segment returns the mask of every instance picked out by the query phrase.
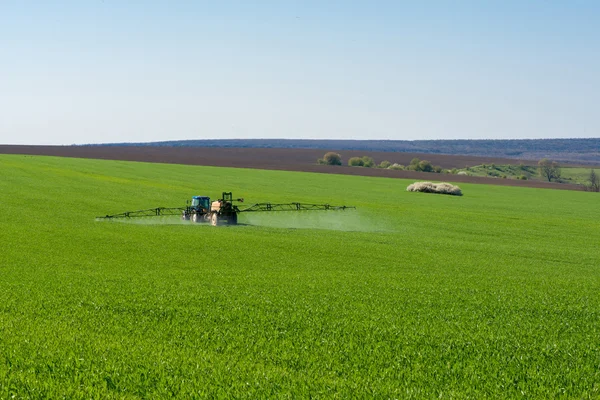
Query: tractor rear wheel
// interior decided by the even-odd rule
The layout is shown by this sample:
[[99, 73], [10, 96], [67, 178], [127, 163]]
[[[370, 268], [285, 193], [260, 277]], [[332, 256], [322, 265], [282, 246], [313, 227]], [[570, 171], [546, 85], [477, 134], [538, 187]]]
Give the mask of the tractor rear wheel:
[[237, 213], [234, 212], [230, 217], [229, 222], [230, 225], [237, 225], [237, 220], [238, 218]]
[[213, 226], [217, 226], [218, 224], [218, 215], [217, 213], [213, 213], [211, 216], [211, 225]]

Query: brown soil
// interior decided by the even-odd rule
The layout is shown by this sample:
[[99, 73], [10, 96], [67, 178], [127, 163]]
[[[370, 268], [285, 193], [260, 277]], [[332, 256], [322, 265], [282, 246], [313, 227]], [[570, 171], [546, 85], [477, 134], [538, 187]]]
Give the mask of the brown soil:
[[[451, 175], [369, 168], [317, 165], [316, 162], [326, 151], [319, 149], [227, 148], [124, 146], [94, 146], [90, 147], [68, 146], [38, 146], [0, 145], [0, 154], [19, 154], [132, 161], [246, 168], [327, 173], [407, 179], [493, 184], [507, 186], [517, 186], [574, 190], [581, 190], [580, 186], [572, 184], [561, 184], [546, 182]], [[519, 164], [520, 160], [511, 159], [413, 153], [371, 152], [360, 151], [337, 151], [345, 160], [357, 156], [370, 156], [378, 163], [385, 160], [407, 166], [414, 157], [427, 160], [434, 164], [448, 169], [494, 163], [499, 165], [506, 164]], [[533, 161], [525, 164], [536, 165]]]

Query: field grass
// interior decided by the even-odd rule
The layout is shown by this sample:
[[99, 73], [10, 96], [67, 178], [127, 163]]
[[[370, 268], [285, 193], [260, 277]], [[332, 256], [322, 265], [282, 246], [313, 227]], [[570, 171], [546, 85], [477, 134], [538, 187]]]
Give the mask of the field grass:
[[594, 166], [589, 168], [567, 167], [561, 167], [561, 179], [565, 181], [565, 182], [581, 184], [589, 184], [589, 178], [591, 170], [594, 169], [596, 174], [600, 174], [600, 167]]
[[[529, 165], [507, 165], [485, 164], [458, 170], [467, 172], [471, 176], [492, 177], [510, 179], [522, 179], [542, 181], [547, 181], [539, 173], [537, 166]], [[558, 181], [561, 183], [566, 183], [584, 185], [589, 183], [589, 177], [591, 169], [595, 169], [598, 172], [600, 168], [592, 166], [588, 168], [564, 166], [561, 166], [561, 177]]]
[[[0, 398], [305, 398], [596, 398], [600, 396], [600, 211], [597, 193], [461, 184], [462, 197], [406, 192], [409, 181], [350, 176], [22, 156], [0, 156]], [[96, 221], [95, 216], [142, 208], [183, 205], [193, 194], [217, 196], [225, 189], [250, 202], [307, 202], [355, 205], [358, 210], [334, 214], [240, 216], [240, 227], [213, 227], [163, 219], [126, 223]]]

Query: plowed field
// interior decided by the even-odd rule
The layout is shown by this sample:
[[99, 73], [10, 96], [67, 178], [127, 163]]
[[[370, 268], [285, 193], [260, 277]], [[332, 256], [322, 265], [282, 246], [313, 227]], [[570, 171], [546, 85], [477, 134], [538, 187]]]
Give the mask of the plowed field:
[[[0, 145], [0, 154], [21, 154], [131, 161], [229, 167], [310, 172], [425, 180], [448, 180], [454, 182], [482, 183], [509, 186], [519, 186], [573, 190], [581, 190], [580, 186], [569, 184], [561, 184], [527, 180], [529, 181], [455, 175], [446, 175], [409, 171], [401, 171], [371, 168], [317, 165], [315, 161], [327, 151], [319, 149], [212, 148], [193, 147], [103, 146], [80, 147], [76, 146], [34, 146]], [[385, 160], [407, 166], [414, 157], [427, 160], [444, 168], [461, 168], [483, 164], [517, 164], [522, 161], [512, 159], [412, 153], [373, 152], [361, 151], [338, 151], [345, 161], [356, 156], [370, 156], [378, 163]], [[532, 160], [529, 164], [536, 164]]]

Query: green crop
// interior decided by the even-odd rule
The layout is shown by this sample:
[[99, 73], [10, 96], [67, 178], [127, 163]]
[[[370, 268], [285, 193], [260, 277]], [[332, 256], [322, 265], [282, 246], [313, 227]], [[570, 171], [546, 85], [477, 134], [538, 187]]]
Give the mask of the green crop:
[[[0, 398], [298, 398], [595, 398], [600, 396], [600, 212], [597, 193], [460, 184], [464, 197], [405, 192], [412, 181], [335, 175], [21, 156], [0, 156]], [[176, 218], [147, 219], [128, 223], [97, 221], [96, 216], [146, 208], [183, 206], [192, 195], [218, 197], [225, 190], [250, 202], [302, 202], [357, 206], [357, 211], [239, 216], [242, 225], [231, 227], [183, 224]]]

